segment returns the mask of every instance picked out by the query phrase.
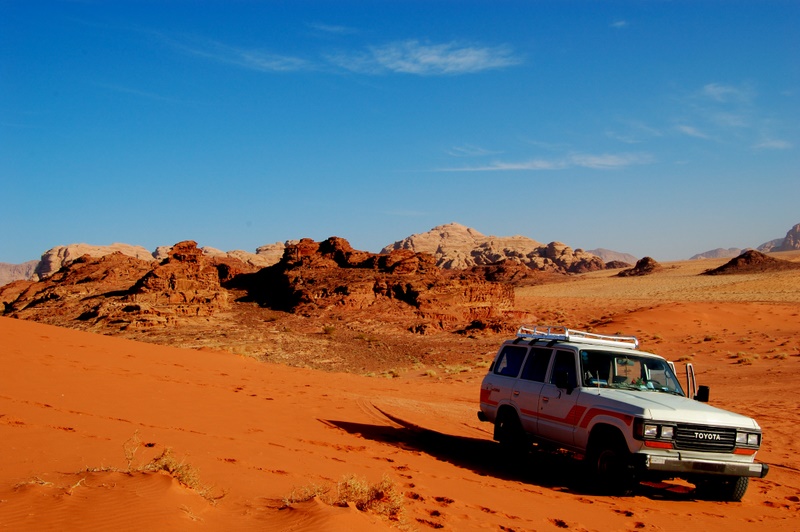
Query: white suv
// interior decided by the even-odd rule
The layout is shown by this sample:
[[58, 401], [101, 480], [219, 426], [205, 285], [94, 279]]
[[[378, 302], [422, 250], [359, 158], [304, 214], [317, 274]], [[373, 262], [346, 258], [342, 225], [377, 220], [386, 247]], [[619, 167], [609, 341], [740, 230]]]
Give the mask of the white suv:
[[708, 389], [702, 386], [698, 389], [691, 364], [687, 365], [687, 382], [692, 398], [688, 397], [675, 375], [674, 365], [658, 355], [638, 350], [638, 340], [634, 337], [600, 335], [561, 327], [522, 325], [514, 339], [503, 342], [481, 385], [479, 419], [494, 423], [494, 439], [513, 451], [527, 451], [532, 442], [557, 446], [583, 456], [596, 480], [595, 485], [615, 494], [628, 494], [638, 480], [683, 478], [695, 485], [698, 496], [717, 500], [740, 501], [746, 491], [749, 477], [765, 477], [768, 465], [754, 462], [763, 434], [754, 419], [707, 405]]

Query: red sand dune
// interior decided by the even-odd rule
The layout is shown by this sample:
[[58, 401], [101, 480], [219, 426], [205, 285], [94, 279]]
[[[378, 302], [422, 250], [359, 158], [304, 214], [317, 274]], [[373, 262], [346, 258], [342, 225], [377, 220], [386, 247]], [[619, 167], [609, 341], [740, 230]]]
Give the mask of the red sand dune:
[[[572, 460], [556, 455], [536, 455], [522, 467], [510, 467], [497, 457], [490, 426], [475, 417], [482, 368], [437, 380], [420, 375], [389, 379], [288, 368], [222, 352], [164, 347], [0, 317], [0, 437], [5, 451], [0, 456], [0, 528], [11, 530], [184, 530], [370, 530], [442, 528], [448, 530], [686, 530], [798, 530], [800, 521], [800, 440], [796, 435], [800, 398], [800, 322], [797, 304], [703, 303], [686, 302], [657, 305], [629, 314], [605, 328], [656, 333], [643, 347], [678, 359], [688, 344], [677, 342], [691, 331], [700, 353], [693, 357], [701, 383], [711, 385], [711, 403], [757, 417], [766, 437], [758, 459], [771, 465], [769, 477], [752, 481], [743, 503], [697, 502], [684, 484], [649, 486], [631, 497], [600, 497], [575, 489], [572, 478], [580, 472]], [[399, 524], [356, 509], [330, 506], [315, 499], [287, 507], [281, 502], [304, 487], [332, 482], [353, 474], [375, 484], [387, 475], [403, 494], [405, 512]], [[137, 471], [167, 448], [197, 471], [201, 485], [192, 490], [164, 472]], [[751, 364], [737, 362], [729, 352], [761, 350]]]

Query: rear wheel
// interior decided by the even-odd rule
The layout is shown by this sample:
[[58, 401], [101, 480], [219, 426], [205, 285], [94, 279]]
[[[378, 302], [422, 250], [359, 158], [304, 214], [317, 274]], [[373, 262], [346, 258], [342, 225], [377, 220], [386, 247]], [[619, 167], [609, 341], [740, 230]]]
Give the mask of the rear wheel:
[[749, 483], [749, 477], [713, 477], [713, 476], [698, 481], [696, 485], [696, 491], [698, 498], [717, 501], [737, 502], [741, 501], [747, 490]]
[[503, 448], [510, 454], [517, 456], [524, 454], [528, 449], [528, 440], [520, 421], [518, 417], [514, 411], [507, 409], [502, 411], [495, 422], [494, 439], [498, 441]]

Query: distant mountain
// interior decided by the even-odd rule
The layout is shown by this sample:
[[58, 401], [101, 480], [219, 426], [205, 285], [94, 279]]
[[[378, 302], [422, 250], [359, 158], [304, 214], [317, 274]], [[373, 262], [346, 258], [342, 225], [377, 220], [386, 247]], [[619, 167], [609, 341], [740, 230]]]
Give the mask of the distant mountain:
[[721, 258], [730, 258], [739, 256], [743, 250], [739, 248], [716, 248], [716, 249], [708, 251], [698, 254], [692, 256], [690, 260], [714, 259]]
[[774, 251], [785, 251], [800, 250], [800, 224], [795, 224], [787, 233], [782, 243], [772, 250]]
[[[796, 224], [787, 232], [785, 238], [773, 239], [758, 246], [754, 249], [762, 253], [785, 251], [800, 250], [800, 224]], [[728, 258], [737, 257], [749, 248], [719, 248], [712, 250], [697, 254], [691, 257], [690, 260], [703, 259]]]
[[0, 286], [18, 280], [26, 280], [31, 278], [39, 261], [32, 260], [19, 264], [0, 263]]
[[485, 266], [507, 260], [512, 260], [522, 263], [535, 270], [568, 273], [579, 273], [605, 269], [604, 260], [597, 256], [579, 249], [574, 250], [565, 244], [558, 242], [544, 244], [524, 236], [501, 237], [484, 235], [476, 230], [457, 223], [451, 223], [435, 227], [426, 233], [415, 234], [382, 248], [382, 253], [388, 253], [394, 250], [404, 249], [432, 254], [438, 267], [449, 269], [466, 269], [476, 266]]
[[632, 264], [631, 265], [636, 263], [638, 259], [631, 254], [618, 252], [602, 248], [599, 248], [586, 251], [595, 255], [601, 258], [606, 263], [612, 262]]

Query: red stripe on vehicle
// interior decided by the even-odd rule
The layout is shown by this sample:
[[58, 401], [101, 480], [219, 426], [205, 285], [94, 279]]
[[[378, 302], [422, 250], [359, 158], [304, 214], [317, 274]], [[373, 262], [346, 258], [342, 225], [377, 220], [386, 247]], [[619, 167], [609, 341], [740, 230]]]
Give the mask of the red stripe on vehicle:
[[600, 415], [604, 415], [616, 418], [622, 420], [625, 424], [630, 426], [633, 421], [633, 416], [613, 411], [597, 408], [593, 408], [588, 410], [585, 416], [580, 423], [580, 428], [587, 428], [593, 418]]

